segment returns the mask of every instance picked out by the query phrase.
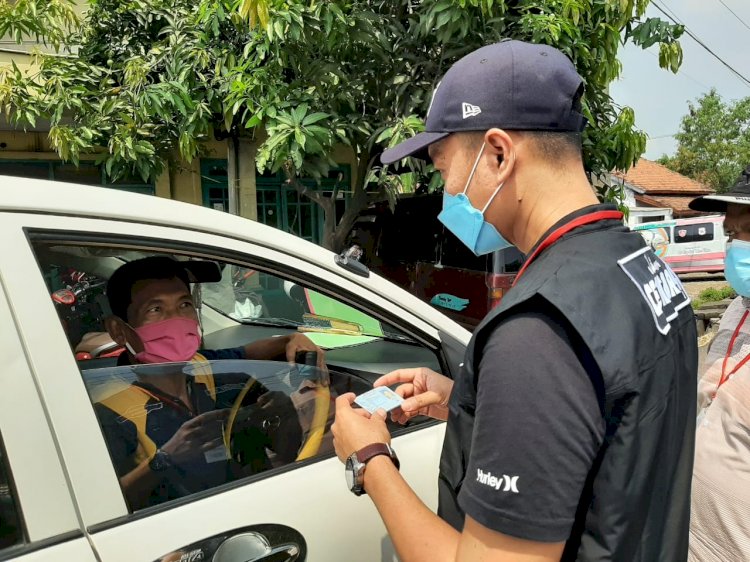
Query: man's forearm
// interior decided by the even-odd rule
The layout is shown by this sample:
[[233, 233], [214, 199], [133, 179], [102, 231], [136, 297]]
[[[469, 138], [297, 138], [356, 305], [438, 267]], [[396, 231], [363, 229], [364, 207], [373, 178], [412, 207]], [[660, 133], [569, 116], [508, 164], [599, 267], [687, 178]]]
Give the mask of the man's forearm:
[[384, 456], [379, 456], [370, 460], [365, 471], [365, 489], [375, 504], [385, 524], [400, 559], [404, 562], [428, 562], [455, 561], [460, 534], [426, 507], [409, 486], [395, 467], [390, 459]]
[[246, 359], [253, 360], [269, 360], [284, 355], [286, 347], [289, 341], [289, 336], [283, 336], [279, 337], [273, 337], [255, 341], [244, 346], [245, 355]]
[[119, 479], [120, 483], [127, 500], [132, 509], [136, 509], [146, 507], [148, 498], [153, 490], [160, 482], [161, 476], [153, 472], [150, 468], [148, 459], [140, 464], [134, 469]]

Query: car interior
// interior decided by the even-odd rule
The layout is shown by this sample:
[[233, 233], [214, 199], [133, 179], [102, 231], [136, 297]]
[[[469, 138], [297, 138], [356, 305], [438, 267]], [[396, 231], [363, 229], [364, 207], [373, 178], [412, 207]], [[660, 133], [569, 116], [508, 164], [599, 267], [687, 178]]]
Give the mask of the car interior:
[[[230, 370], [244, 375], [247, 387], [260, 380], [265, 387], [280, 390], [292, 401], [297, 414], [295, 418], [304, 436], [297, 461], [334, 455], [330, 426], [333, 422], [335, 397], [348, 392], [359, 394], [371, 389], [375, 378], [398, 368], [424, 366], [443, 373], [442, 359], [437, 349], [418, 336], [366, 312], [329, 287], [312, 287], [268, 269], [234, 261], [205, 258], [206, 252], [172, 251], [44, 239], [40, 237], [32, 240], [39, 267], [93, 404], [100, 404], [141, 377], [146, 366], [118, 366], [118, 360], [125, 350], [110, 339], [104, 328], [104, 320], [110, 313], [106, 295], [106, 283], [115, 270], [127, 261], [154, 255], [167, 255], [186, 262], [193, 282], [191, 289], [202, 327], [204, 349], [232, 349], [260, 339], [302, 332], [325, 351], [326, 374], [298, 357], [298, 365], [290, 366], [282, 356], [273, 361], [211, 361], [209, 368], [215, 373]], [[252, 405], [238, 397], [233, 416], [249, 418]], [[418, 417], [407, 423], [408, 427], [425, 423], [428, 418]], [[270, 452], [271, 464], [275, 467], [285, 464]], [[405, 430], [389, 421], [392, 432]], [[317, 439], [310, 438], [317, 426], [321, 431]]]

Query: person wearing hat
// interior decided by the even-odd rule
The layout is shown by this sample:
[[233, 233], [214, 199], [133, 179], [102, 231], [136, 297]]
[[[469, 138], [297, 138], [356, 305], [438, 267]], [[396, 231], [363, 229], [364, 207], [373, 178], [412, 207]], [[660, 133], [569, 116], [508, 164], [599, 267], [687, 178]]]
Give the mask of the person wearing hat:
[[380, 512], [401, 560], [522, 561], [582, 560], [635, 561], [686, 560], [696, 400], [697, 358], [696, 326], [688, 298], [677, 276], [624, 223], [614, 204], [600, 204], [583, 169], [580, 137], [586, 121], [581, 110], [582, 81], [568, 57], [548, 46], [506, 40], [471, 52], [451, 67], [435, 89], [423, 132], [382, 154], [384, 164], [427, 153], [445, 181], [441, 222], [478, 256], [514, 245], [527, 256], [512, 288], [476, 329], [455, 382], [427, 369], [402, 369], [379, 378], [375, 385], [395, 385], [405, 400], [392, 416], [401, 423], [420, 413], [448, 421], [440, 466], [438, 517], [419, 500], [399, 473], [383, 410], [370, 415], [353, 407], [351, 394], [338, 397], [333, 439], [354, 494], [368, 494]]
[[750, 313], [750, 166], [747, 166], [731, 189], [724, 193], [698, 197], [689, 203], [691, 209], [706, 212], [725, 213], [724, 228], [728, 236], [725, 260], [725, 278], [738, 295], [731, 303], [721, 318], [718, 330], [708, 352], [704, 370], [698, 384], [698, 425], [696, 431], [696, 449], [693, 475], [689, 561], [718, 562], [750, 560], [750, 432], [750, 323], [747, 318]]
[[[271, 468], [264, 448], [271, 448], [285, 461], [294, 461], [301, 438], [301, 428], [283, 423], [272, 433], [249, 428], [243, 442], [251, 444], [239, 459], [229, 459], [224, 443], [223, 426], [230, 408], [248, 379], [243, 373], [212, 373], [209, 361], [227, 359], [268, 360], [282, 358], [292, 363], [299, 352], [316, 351], [321, 361], [325, 353], [303, 334], [263, 339], [236, 348], [219, 350], [201, 349], [201, 331], [190, 287], [191, 282], [219, 281], [220, 275], [215, 263], [196, 261], [181, 262], [166, 256], [151, 256], [129, 262], [118, 268], [109, 279], [106, 292], [112, 314], [105, 321], [106, 328], [113, 340], [127, 349], [118, 359], [118, 365], [136, 365], [137, 381], [100, 400], [95, 406], [122, 488], [131, 508], [136, 509], [156, 504], [215, 486], [244, 475]], [[280, 392], [270, 392], [257, 381], [246, 395], [246, 403], [257, 402], [267, 419], [277, 415], [281, 420], [297, 420], [297, 414], [289, 398]], [[184, 362], [193, 362], [191, 377], [185, 373]]]

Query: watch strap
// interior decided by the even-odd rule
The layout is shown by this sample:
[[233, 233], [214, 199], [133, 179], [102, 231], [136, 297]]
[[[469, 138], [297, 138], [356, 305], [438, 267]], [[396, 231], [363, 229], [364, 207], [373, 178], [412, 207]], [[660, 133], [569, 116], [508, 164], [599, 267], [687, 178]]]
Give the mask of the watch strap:
[[364, 447], [356, 452], [356, 458], [360, 463], [365, 464], [375, 456], [384, 455], [388, 456], [392, 461], [398, 470], [400, 467], [400, 463], [393, 449], [388, 445], [384, 443], [374, 443]]

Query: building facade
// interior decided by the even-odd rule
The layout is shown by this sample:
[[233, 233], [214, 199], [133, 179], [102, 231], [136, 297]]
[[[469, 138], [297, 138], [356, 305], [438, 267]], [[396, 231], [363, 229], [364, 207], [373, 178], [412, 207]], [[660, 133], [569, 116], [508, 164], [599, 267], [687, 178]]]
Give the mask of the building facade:
[[[145, 182], [139, 177], [124, 178], [115, 182], [108, 182], [101, 166], [97, 165], [95, 156], [82, 157], [79, 166], [61, 161], [50, 145], [48, 137], [49, 127], [42, 123], [23, 129], [16, 128], [0, 116], [0, 175], [38, 178], [100, 186], [104, 188], [125, 190], [183, 201], [226, 212], [230, 211], [230, 197], [228, 152], [230, 140], [213, 140], [207, 144], [204, 157], [180, 163], [174, 169], [166, 171], [153, 182]], [[282, 229], [316, 243], [322, 241], [324, 217], [322, 208], [287, 184], [282, 174], [259, 174], [256, 168], [257, 141], [241, 139], [236, 149], [237, 167], [237, 178], [235, 194], [237, 214]], [[319, 184], [310, 180], [305, 181], [309, 188], [330, 194], [337, 185], [337, 211], [343, 212], [351, 191], [357, 168], [351, 149], [342, 146], [334, 151], [333, 158], [338, 164]], [[30, 69], [32, 49], [45, 48], [32, 41], [26, 41], [20, 44], [8, 37], [0, 39], [0, 67], [14, 63], [22, 70]]]

